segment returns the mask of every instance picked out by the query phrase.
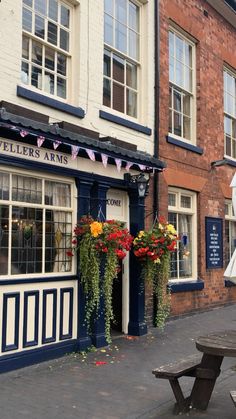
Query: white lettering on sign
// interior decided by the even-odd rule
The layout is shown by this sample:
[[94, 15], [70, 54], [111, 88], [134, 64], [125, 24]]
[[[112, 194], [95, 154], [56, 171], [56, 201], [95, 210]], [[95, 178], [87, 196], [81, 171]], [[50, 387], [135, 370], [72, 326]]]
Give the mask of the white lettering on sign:
[[119, 199], [114, 199], [110, 198], [106, 200], [106, 204], [109, 206], [112, 206], [121, 207], [121, 200]]
[[68, 156], [64, 154], [57, 153], [53, 151], [49, 151], [44, 149], [39, 149], [26, 145], [0, 140], [0, 152], [6, 154], [10, 155], [14, 155], [18, 157], [29, 158], [43, 161], [52, 163], [56, 163], [64, 165], [68, 165]]

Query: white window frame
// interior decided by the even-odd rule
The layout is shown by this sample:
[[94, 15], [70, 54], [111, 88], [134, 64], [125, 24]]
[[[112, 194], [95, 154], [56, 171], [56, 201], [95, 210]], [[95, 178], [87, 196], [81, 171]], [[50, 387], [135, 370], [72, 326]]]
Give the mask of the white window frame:
[[[236, 215], [234, 214], [232, 202], [231, 200], [225, 200], [225, 221], [229, 222], [229, 261], [232, 256], [234, 250], [232, 247], [232, 223], [234, 223], [236, 227]], [[226, 258], [226, 253], [225, 256]], [[227, 256], [228, 258], [228, 255]]]
[[[171, 115], [172, 121], [172, 132], [167, 133], [169, 136], [190, 144], [196, 145], [196, 43], [182, 31], [172, 25], [169, 28], [168, 37], [171, 31], [175, 37], [179, 37], [184, 42], [192, 47], [192, 91], [187, 90], [183, 87], [178, 85], [170, 80], [170, 62], [168, 67], [169, 75], [169, 89], [171, 89], [171, 97], [169, 100], [169, 115], [172, 109]], [[184, 135], [178, 135], [174, 133], [174, 121], [173, 94], [173, 90], [177, 90], [181, 95], [181, 105], [182, 109], [179, 113], [181, 116], [181, 134], [183, 133], [183, 115], [184, 117], [183, 108], [183, 98], [184, 94], [190, 95], [190, 138], [188, 139], [183, 136]], [[174, 50], [174, 63], [177, 59]], [[172, 100], [170, 104], [170, 99]], [[169, 55], [170, 58], [170, 52]]]
[[[73, 29], [74, 11], [74, 7], [78, 4], [76, 0], [57, 0], [59, 4], [65, 5], [70, 11], [70, 19], [68, 32], [69, 34], [69, 50], [67, 51], [59, 47], [54, 45], [46, 40], [41, 38], [37, 36], [33, 33], [34, 23], [34, 9], [22, 3], [22, 15], [23, 13], [23, 6], [27, 9], [32, 11], [32, 32], [23, 29], [23, 21], [22, 24], [22, 41], [24, 36], [30, 39], [29, 51], [30, 56], [28, 60], [21, 57], [21, 63], [26, 62], [29, 66], [29, 70], [28, 83], [24, 83], [21, 78], [21, 86], [26, 88], [35, 92], [52, 98], [59, 101], [66, 103], [70, 101], [71, 97], [71, 85], [72, 63], [72, 53], [71, 53], [73, 45]], [[57, 72], [55, 68], [54, 71], [49, 69], [44, 66], [45, 46], [53, 50], [57, 53], [64, 55], [66, 58], [66, 77]], [[54, 80], [54, 94], [47, 91], [44, 87], [45, 72], [51, 73], [66, 80], [66, 98], [57, 95], [57, 90], [56, 77]], [[43, 49], [42, 54], [42, 65], [35, 65], [30, 58], [32, 53], [32, 40], [42, 45]], [[42, 69], [42, 88], [35, 87], [31, 83], [31, 70], [32, 66]], [[52, 21], [55, 25], [55, 22], [46, 16], [46, 21]], [[47, 26], [46, 24], [45, 36], [46, 38], [47, 30]], [[61, 26], [58, 22], [57, 26], [60, 28]], [[23, 50], [23, 42], [22, 44], [22, 52]], [[22, 69], [21, 71], [21, 76], [22, 78]], [[55, 67], [57, 64], [55, 61]]]
[[[236, 130], [236, 72], [234, 72], [228, 68], [224, 66], [223, 73], [223, 84], [224, 92], [223, 90], [224, 96], [224, 156], [233, 160], [236, 160], [236, 131], [235, 133], [235, 137], [233, 137], [233, 128], [232, 124], [234, 123], [235, 127], [235, 132]], [[235, 96], [231, 95], [234, 103], [234, 114], [230, 113], [227, 112], [227, 105], [226, 103], [228, 98], [226, 93], [225, 78], [225, 73], [235, 79]], [[225, 124], [226, 118], [230, 119], [231, 123], [231, 132], [230, 139], [230, 150], [231, 148], [230, 154], [227, 154], [226, 139], [226, 133]], [[233, 147], [234, 149], [234, 154], [233, 151]], [[233, 146], [234, 143], [234, 148]]]
[[[35, 178], [40, 179], [44, 181], [50, 181], [70, 185], [71, 187], [71, 207], [59, 207], [51, 205], [46, 205], [44, 202], [44, 184], [43, 182], [42, 194], [42, 198], [43, 202], [40, 204], [29, 203], [21, 201], [13, 201], [11, 198], [11, 193], [8, 200], [0, 200], [0, 204], [9, 206], [25, 207], [41, 209], [45, 212], [48, 210], [55, 210], [69, 212], [71, 213], [72, 223], [72, 229], [71, 234], [73, 237], [73, 228], [76, 222], [77, 206], [77, 191], [74, 180], [70, 178], [61, 177], [48, 175], [48, 174], [42, 175], [38, 173], [27, 171], [4, 168], [0, 168], [1, 173], [4, 173], [12, 175], [17, 175], [31, 178]], [[71, 260], [71, 271], [55, 272], [45, 272], [45, 255], [44, 251], [45, 247], [45, 236], [44, 234], [42, 244], [42, 272], [35, 273], [0, 275], [0, 284], [2, 279], [15, 279], [19, 278], [26, 277], [36, 278], [44, 276], [51, 277], [70, 276], [75, 274], [76, 265], [74, 256]], [[9, 253], [9, 265], [11, 260], [11, 239], [12, 223], [12, 219], [9, 214], [9, 243], [8, 247]], [[44, 232], [45, 220], [45, 216], [43, 216], [43, 220], [42, 225]], [[10, 183], [9, 192], [12, 188], [11, 175], [10, 178]], [[8, 272], [10, 272], [10, 264], [8, 267]]]
[[[136, 122], [140, 119], [141, 109], [141, 78], [142, 64], [141, 66], [142, 58], [142, 37], [143, 33], [142, 22], [143, 18], [142, 13], [144, 4], [147, 2], [143, 0], [138, 1], [136, 0], [126, 0], [136, 5], [139, 9], [139, 40], [138, 51], [139, 59], [135, 59], [117, 49], [113, 46], [105, 42], [104, 38], [104, 44], [103, 51], [108, 50], [111, 54], [115, 54], [121, 58], [126, 62], [133, 64], [137, 67], [137, 89], [132, 88], [127, 86], [126, 81], [126, 69], [125, 67], [124, 84], [117, 81], [114, 81], [118, 84], [124, 86], [125, 93], [124, 96], [124, 112], [116, 110], [112, 107], [113, 97], [113, 90], [111, 86], [111, 106], [104, 105], [103, 100], [103, 93], [102, 98], [103, 108], [107, 111], [112, 112], [114, 115], [121, 116]], [[137, 115], [135, 116], [128, 115], [126, 105], [126, 92], [127, 88], [137, 94]], [[106, 79], [111, 81], [111, 84], [114, 79], [112, 73], [110, 77], [105, 76], [103, 70], [103, 80]], [[105, 18], [105, 7], [104, 9], [104, 20]], [[115, 30], [113, 26], [113, 33]], [[128, 37], [126, 41], [128, 42]]]
[[[192, 277], [184, 277], [182, 278], [178, 276], [177, 278], [170, 278], [169, 281], [170, 283], [175, 282], [173, 283], [180, 282], [186, 282], [193, 281], [197, 279], [197, 194], [194, 192], [188, 190], [171, 187], [168, 188], [168, 194], [175, 194], [175, 205], [168, 205], [168, 213], [184, 214], [192, 216], [192, 273]], [[191, 208], [186, 208], [181, 205], [181, 196], [190, 198], [191, 202]], [[177, 250], [178, 248], [178, 241], [177, 243]], [[179, 272], [179, 265], [177, 269]], [[178, 235], [178, 229], [177, 232]]]

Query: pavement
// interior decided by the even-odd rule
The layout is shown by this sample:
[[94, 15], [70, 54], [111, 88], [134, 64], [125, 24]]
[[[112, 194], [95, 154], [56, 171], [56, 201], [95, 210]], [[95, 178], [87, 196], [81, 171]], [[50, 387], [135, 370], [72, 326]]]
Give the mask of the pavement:
[[[166, 363], [180, 359], [197, 352], [195, 345], [195, 338], [211, 331], [234, 329], [236, 325], [236, 304], [226, 306], [171, 320], [166, 325], [164, 331], [151, 328], [148, 334], [142, 337], [120, 336], [114, 336], [112, 344], [108, 347], [97, 349], [93, 348], [88, 352], [70, 354], [58, 359], [24, 368], [1, 375], [0, 402], [0, 419], [124, 419], [175, 419], [173, 412], [175, 400], [168, 380], [156, 379], [151, 372], [154, 368]], [[207, 411], [201, 412], [193, 410], [181, 415], [184, 419], [188, 418], [199, 419], [232, 419], [236, 417], [236, 409], [229, 395], [230, 390], [236, 390], [236, 358], [223, 358], [222, 371], [218, 379], [211, 399]], [[185, 394], [189, 394], [193, 382], [191, 377], [183, 377], [182, 384]]]

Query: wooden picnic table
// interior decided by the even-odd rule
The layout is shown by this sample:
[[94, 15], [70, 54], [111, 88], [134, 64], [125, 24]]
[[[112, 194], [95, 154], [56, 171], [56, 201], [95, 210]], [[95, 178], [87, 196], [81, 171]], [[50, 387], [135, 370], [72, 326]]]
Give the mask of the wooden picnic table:
[[220, 373], [220, 368], [224, 357], [236, 357], [236, 330], [227, 330], [225, 331], [215, 332], [196, 338], [196, 348], [203, 353], [202, 359], [200, 365], [197, 369], [197, 373], [191, 394], [189, 399], [192, 407], [201, 410], [206, 410], [215, 385], [216, 380]]

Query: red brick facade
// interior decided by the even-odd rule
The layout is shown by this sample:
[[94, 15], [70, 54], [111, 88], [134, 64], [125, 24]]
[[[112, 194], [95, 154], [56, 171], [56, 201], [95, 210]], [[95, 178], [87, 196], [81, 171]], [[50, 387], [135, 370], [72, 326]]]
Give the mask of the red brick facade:
[[[235, 52], [236, 38], [236, 29], [204, 0], [159, 0], [160, 16], [159, 40], [160, 44], [160, 119], [159, 142], [159, 157], [167, 163], [167, 168], [163, 174], [159, 176], [159, 185], [158, 190], [160, 214], [167, 215], [167, 200], [168, 186], [173, 186], [197, 192], [197, 231], [198, 277], [204, 281], [204, 289], [200, 291], [177, 292], [172, 294], [172, 315], [178, 315], [184, 313], [206, 308], [236, 300], [236, 287], [226, 288], [223, 277], [224, 269], [206, 269], [205, 240], [205, 217], [215, 217], [225, 219], [225, 198], [231, 198], [231, 189], [229, 185], [235, 172], [235, 167], [229, 165], [220, 167], [211, 168], [211, 162], [224, 158], [224, 104], [223, 69], [226, 64], [236, 71], [236, 56]], [[167, 142], [168, 128], [169, 84], [168, 31], [170, 23], [173, 24], [193, 40], [196, 46], [196, 146], [203, 149], [203, 153], [199, 154]]]

